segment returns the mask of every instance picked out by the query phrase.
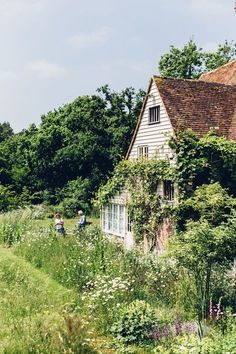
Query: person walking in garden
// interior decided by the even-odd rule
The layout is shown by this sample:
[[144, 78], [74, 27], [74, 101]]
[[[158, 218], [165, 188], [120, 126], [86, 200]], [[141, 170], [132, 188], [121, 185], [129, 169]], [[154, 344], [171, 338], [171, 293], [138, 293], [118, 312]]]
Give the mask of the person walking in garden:
[[81, 210], [78, 211], [79, 220], [77, 224], [78, 224], [79, 229], [83, 229], [85, 227], [86, 223], [86, 218], [83, 211]]
[[64, 222], [60, 213], [57, 212], [55, 215], [55, 227], [56, 231], [63, 234], [65, 233], [64, 226]]

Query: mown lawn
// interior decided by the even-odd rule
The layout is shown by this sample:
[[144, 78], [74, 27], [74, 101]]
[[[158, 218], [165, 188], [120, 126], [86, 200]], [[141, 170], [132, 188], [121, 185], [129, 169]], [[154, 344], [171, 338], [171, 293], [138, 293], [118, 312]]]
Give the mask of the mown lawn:
[[[34, 220], [33, 224], [36, 228], [39, 227], [45, 228], [46, 227], [50, 227], [50, 226], [54, 227], [54, 219], [52, 218], [48, 218], [46, 219], [38, 220]], [[66, 231], [73, 232], [77, 227], [78, 218], [74, 218], [66, 219], [68, 218], [63, 218]], [[100, 219], [95, 217], [90, 216], [86, 217], [87, 224], [92, 224], [98, 226], [99, 226], [100, 222]]]

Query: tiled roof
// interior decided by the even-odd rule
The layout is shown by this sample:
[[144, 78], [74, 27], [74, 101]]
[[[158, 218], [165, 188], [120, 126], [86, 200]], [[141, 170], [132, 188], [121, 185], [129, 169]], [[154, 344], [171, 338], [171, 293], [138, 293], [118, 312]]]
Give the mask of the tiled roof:
[[220, 83], [230, 85], [236, 85], [236, 60], [234, 60], [214, 70], [204, 74], [202, 74], [199, 80], [210, 82]]
[[230, 139], [236, 139], [236, 87], [220, 84], [201, 81], [167, 78], [163, 78], [155, 76], [153, 77], [161, 96], [174, 130], [176, 131], [190, 128], [198, 134], [202, 135], [206, 133], [212, 128], [218, 129], [220, 135], [222, 135]]

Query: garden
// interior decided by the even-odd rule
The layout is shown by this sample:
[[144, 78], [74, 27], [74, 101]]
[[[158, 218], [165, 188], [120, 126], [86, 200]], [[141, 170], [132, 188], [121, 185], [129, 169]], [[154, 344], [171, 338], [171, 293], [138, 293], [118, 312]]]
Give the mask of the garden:
[[[210, 258], [206, 256], [198, 266], [198, 253], [194, 252], [195, 258], [186, 256], [195, 248], [203, 258], [202, 248], [204, 243], [194, 243], [192, 238], [211, 231], [208, 225], [204, 224], [185, 232], [186, 249], [182, 248], [181, 237], [177, 237], [165, 256], [159, 258], [153, 253], [145, 255], [137, 250], [125, 252], [121, 244], [108, 239], [94, 223], [81, 231], [77, 230], [72, 219], [66, 237], [55, 233], [52, 219], [44, 219], [43, 214], [34, 207], [7, 213], [0, 215], [1, 265], [0, 282], [1, 298], [0, 307], [1, 319], [0, 342], [1, 352], [12, 353], [20, 352], [31, 353], [202, 353], [236, 353], [236, 326], [234, 314], [236, 310], [236, 286], [235, 269], [232, 262], [212, 261], [211, 280], [209, 284], [209, 303], [204, 304], [204, 298], [198, 288], [201, 284], [204, 292], [205, 261]], [[205, 252], [209, 252], [208, 245], [215, 254], [214, 241], [220, 248], [225, 237], [220, 229], [210, 239]], [[233, 232], [234, 225], [228, 225], [228, 232]], [[200, 311], [207, 312], [199, 316]], [[181, 256], [186, 261], [181, 263]]]

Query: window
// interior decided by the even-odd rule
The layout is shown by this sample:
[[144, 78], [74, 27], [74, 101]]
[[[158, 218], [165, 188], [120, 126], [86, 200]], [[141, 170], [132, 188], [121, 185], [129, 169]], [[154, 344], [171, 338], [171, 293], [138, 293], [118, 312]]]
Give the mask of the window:
[[154, 107], [149, 108], [149, 124], [159, 123], [160, 121], [160, 107], [159, 105]]
[[103, 230], [107, 230], [108, 228], [108, 223], [107, 225], [108, 221], [108, 217], [107, 212], [108, 212], [108, 208], [103, 208], [102, 211], [102, 226]]
[[137, 151], [138, 155], [138, 158], [148, 158], [148, 147], [147, 145], [145, 146], [138, 146], [138, 153]]
[[124, 228], [124, 207], [123, 205], [119, 205], [119, 234], [123, 234]]
[[174, 185], [172, 181], [167, 180], [163, 182], [165, 183], [163, 185], [164, 193], [164, 199], [167, 201], [173, 201], [174, 199]]
[[118, 205], [114, 205], [112, 206], [113, 216], [113, 223], [112, 227], [113, 225], [112, 229], [114, 233], [117, 233], [118, 231]]
[[115, 204], [111, 204], [107, 207], [102, 209], [102, 226], [103, 230], [108, 232], [109, 233], [113, 234], [120, 235], [122, 236], [124, 231], [124, 207], [123, 205]]
[[109, 205], [108, 208], [108, 230], [111, 231], [112, 229], [112, 205]]

